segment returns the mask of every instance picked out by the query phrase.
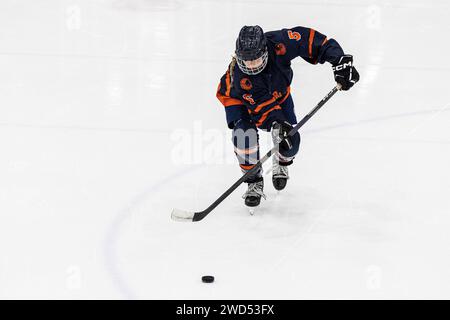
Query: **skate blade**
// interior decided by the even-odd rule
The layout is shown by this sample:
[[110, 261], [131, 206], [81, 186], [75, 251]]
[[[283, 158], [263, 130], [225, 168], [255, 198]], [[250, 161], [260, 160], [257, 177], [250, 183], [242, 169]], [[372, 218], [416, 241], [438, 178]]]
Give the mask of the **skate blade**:
[[260, 206], [252, 207], [248, 207], [247, 205], [248, 210], [250, 215], [253, 216], [256, 212], [259, 207]]

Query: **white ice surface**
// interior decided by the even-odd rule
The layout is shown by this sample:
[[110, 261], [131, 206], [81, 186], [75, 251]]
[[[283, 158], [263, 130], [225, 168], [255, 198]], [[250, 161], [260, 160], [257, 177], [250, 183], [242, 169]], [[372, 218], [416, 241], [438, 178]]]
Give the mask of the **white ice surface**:
[[[0, 298], [162, 298], [192, 299], [237, 298], [293, 299], [309, 298], [450, 298], [450, 169], [449, 37], [449, 1], [395, 0], [252, 1], [48, 0], [43, 1], [1, 0], [0, 13]], [[171, 209], [203, 210], [240, 176], [224, 117], [223, 108], [214, 96], [218, 81], [228, 65], [238, 31], [243, 24], [259, 24], [267, 31], [304, 24], [338, 40], [347, 52], [353, 54], [362, 79], [352, 91], [339, 93], [303, 128], [300, 154], [291, 168], [291, 179], [286, 191], [277, 196], [270, 182], [270, 172], [266, 166], [266, 201], [253, 217], [242, 206], [243, 185], [201, 223], [178, 223], [170, 220]], [[298, 58], [293, 64], [295, 74], [292, 90], [298, 117], [305, 115], [334, 85], [329, 64], [312, 66]], [[207, 286], [199, 280], [205, 274], [215, 275], [216, 283]], [[263, 151], [270, 147], [266, 133], [261, 135]]]

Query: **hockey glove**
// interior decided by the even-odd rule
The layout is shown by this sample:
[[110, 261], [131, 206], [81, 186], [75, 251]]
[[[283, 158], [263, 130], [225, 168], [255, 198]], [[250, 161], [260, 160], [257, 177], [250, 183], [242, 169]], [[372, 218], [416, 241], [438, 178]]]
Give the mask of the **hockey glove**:
[[[286, 151], [292, 149], [293, 145], [291, 137], [288, 137], [288, 134], [291, 130], [293, 128], [292, 125], [285, 121], [276, 121], [272, 123], [272, 137], [274, 144], [279, 143], [279, 148]], [[282, 140], [283, 138], [287, 138], [283, 141]], [[279, 142], [282, 141], [281, 143]]]
[[333, 65], [333, 69], [335, 81], [341, 85], [341, 89], [345, 91], [350, 89], [355, 83], [359, 81], [359, 74], [356, 69], [353, 65], [353, 55], [344, 55], [339, 58], [337, 63]]

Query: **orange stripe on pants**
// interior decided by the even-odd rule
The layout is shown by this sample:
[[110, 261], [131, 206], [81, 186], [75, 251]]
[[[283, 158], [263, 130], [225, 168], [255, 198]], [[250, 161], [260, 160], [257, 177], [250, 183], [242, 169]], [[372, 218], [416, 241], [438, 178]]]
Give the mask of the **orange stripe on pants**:
[[246, 165], [240, 164], [240, 167], [245, 170], [249, 170], [253, 168], [255, 165], [256, 164], [250, 165]]

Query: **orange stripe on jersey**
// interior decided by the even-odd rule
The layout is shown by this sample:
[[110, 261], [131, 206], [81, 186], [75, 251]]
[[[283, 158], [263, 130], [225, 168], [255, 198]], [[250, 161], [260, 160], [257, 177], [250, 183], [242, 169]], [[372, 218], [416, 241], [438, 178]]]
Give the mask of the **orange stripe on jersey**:
[[310, 29], [309, 42], [309, 57], [312, 58], [312, 47], [315, 35], [315, 31], [314, 29]]
[[321, 46], [322, 46], [327, 42], [328, 42], [327, 36], [322, 43]]
[[261, 109], [270, 104], [276, 101], [275, 97], [270, 99], [260, 104], [255, 108], [254, 112], [256, 113], [260, 111]]
[[229, 70], [227, 70], [226, 75], [226, 90], [225, 95], [228, 96], [230, 95], [231, 87], [230, 83], [231, 83], [230, 77], [230, 73]]
[[233, 98], [230, 97], [222, 94], [218, 91], [216, 94], [216, 96], [225, 108], [226, 107], [238, 105], [243, 105], [243, 103], [241, 100]]
[[243, 105], [243, 103], [242, 101], [238, 99], [232, 98], [226, 95], [224, 95], [220, 92], [221, 88], [221, 83], [219, 83], [216, 94], [216, 96], [225, 108], [226, 107], [238, 105]]
[[255, 166], [254, 164], [252, 165], [248, 165], [240, 164], [240, 167], [245, 170], [249, 170], [253, 168]]
[[289, 97], [290, 93], [290, 87], [291, 86], [287, 87], [287, 90], [285, 96], [281, 99], [283, 100], [279, 101], [279, 104], [281, 104]]
[[264, 113], [261, 117], [256, 124], [257, 128], [258, 127], [263, 124], [267, 117], [268, 117], [269, 113], [270, 113], [275, 110], [281, 109], [282, 108], [278, 105], [275, 106]]

